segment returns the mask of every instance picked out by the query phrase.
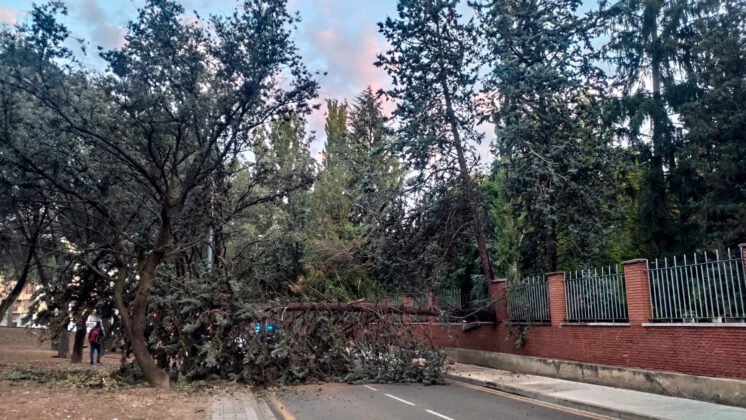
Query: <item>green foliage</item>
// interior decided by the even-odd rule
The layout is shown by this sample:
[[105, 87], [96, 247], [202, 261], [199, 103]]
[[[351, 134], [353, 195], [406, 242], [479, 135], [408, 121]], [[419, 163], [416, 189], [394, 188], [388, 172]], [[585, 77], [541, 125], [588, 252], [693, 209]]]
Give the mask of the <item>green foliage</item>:
[[[498, 203], [501, 207], [495, 221], [503, 227], [501, 245], [512, 249], [501, 263], [501, 269], [513, 274], [521, 266], [553, 271], [578, 258], [599, 255], [614, 211], [614, 173], [617, 163], [612, 145], [613, 138], [604, 124], [602, 103], [605, 84], [603, 73], [593, 65], [591, 39], [594, 28], [591, 20], [578, 16], [577, 7], [581, 4], [578, 0], [533, 2], [499, 0], [480, 8], [483, 30], [489, 56], [493, 64], [485, 82], [485, 92], [492, 93], [488, 105], [496, 126], [495, 152], [498, 157], [494, 163], [493, 178], [504, 191]], [[520, 261], [515, 253], [520, 248]]]
[[390, 212], [392, 201], [396, 199], [401, 181], [401, 176], [397, 159], [386, 149], [390, 141], [390, 132], [385, 128], [380, 101], [369, 87], [356, 100], [352, 107], [332, 101], [327, 101], [327, 144], [323, 156], [323, 167], [310, 198], [310, 222], [307, 229], [308, 241], [304, 259], [307, 274], [303, 288], [305, 293], [315, 298], [346, 300], [362, 297], [372, 297], [378, 294], [378, 282], [374, 273], [377, 264], [375, 260], [381, 245], [379, 233], [381, 222]]
[[[175, 282], [156, 282], [151, 307], [157, 315], [149, 321], [149, 336], [156, 360], [174, 377], [186, 381], [221, 378], [262, 385], [302, 383], [317, 380], [328, 380], [352, 382], [417, 382], [436, 383], [442, 381], [443, 353], [423, 344], [421, 340], [415, 339], [409, 329], [392, 323], [390, 318], [377, 314], [334, 313], [323, 311], [285, 312], [280, 303], [274, 312], [267, 310], [267, 302], [253, 303], [250, 296], [243, 294], [241, 284], [206, 274], [204, 278], [191, 280], [165, 296], [161, 287]], [[257, 322], [267, 322], [274, 326], [275, 335], [256, 333], [253, 326]], [[412, 366], [412, 359], [427, 359], [424, 367]]]
[[746, 93], [746, 30], [743, 25], [746, 14], [746, 5], [737, 1], [700, 1], [692, 4], [684, 13], [693, 17], [682, 32], [687, 35], [677, 38], [676, 53], [684, 77], [670, 81], [665, 93], [666, 98], [678, 115], [684, 132], [673, 153], [677, 164], [669, 176], [669, 193], [676, 203], [674, 216], [677, 228], [677, 248], [687, 251], [692, 249], [691, 243], [700, 248], [721, 248], [738, 245], [746, 235], [746, 208], [743, 204], [746, 200], [746, 132], [746, 105], [742, 99]]
[[400, 154], [409, 169], [414, 170], [408, 180], [412, 201], [434, 202], [445, 188], [454, 188], [456, 179], [470, 214], [471, 231], [478, 250], [485, 291], [494, 279], [481, 208], [473, 181], [474, 171], [478, 161], [474, 146], [481, 143], [483, 135], [477, 131], [480, 116], [475, 99], [480, 66], [480, 42], [473, 19], [467, 19], [458, 12], [459, 1], [449, 0], [426, 1], [420, 0], [400, 0], [397, 5], [398, 16], [379, 23], [379, 29], [391, 45], [389, 50], [379, 55], [377, 65], [385, 69], [392, 78], [392, 86], [386, 93], [398, 103], [393, 116], [398, 125], [396, 139], [389, 148]]

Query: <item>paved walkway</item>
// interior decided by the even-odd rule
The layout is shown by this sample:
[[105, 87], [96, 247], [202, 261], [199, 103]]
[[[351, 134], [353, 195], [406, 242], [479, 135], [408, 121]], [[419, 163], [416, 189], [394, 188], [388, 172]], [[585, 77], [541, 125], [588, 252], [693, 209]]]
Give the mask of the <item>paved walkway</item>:
[[746, 409], [681, 398], [665, 396], [623, 389], [518, 373], [457, 363], [450, 366], [448, 376], [452, 379], [490, 388], [539, 400], [571, 407], [611, 417], [628, 419], [713, 420], [746, 420]]
[[208, 420], [275, 420], [275, 417], [265, 402], [260, 400], [258, 403], [251, 390], [241, 392], [230, 395], [222, 395], [213, 398], [207, 417]]

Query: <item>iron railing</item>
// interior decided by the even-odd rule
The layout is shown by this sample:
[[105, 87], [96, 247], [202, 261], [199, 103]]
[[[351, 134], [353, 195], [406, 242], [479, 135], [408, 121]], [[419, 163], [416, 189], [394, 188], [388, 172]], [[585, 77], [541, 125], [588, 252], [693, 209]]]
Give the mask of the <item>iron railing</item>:
[[682, 261], [675, 258], [671, 261], [664, 259], [662, 264], [656, 259], [652, 268], [648, 267], [653, 321], [680, 322], [707, 322], [746, 321], [746, 307], [744, 303], [746, 290], [746, 276], [742, 249], [734, 256], [729, 248], [727, 256], [722, 256], [716, 250], [714, 260], [705, 252], [701, 258], [694, 254], [693, 259], [688, 261], [685, 255]]
[[[408, 300], [407, 306], [414, 308], [427, 308], [428, 304], [428, 294], [418, 293], [420, 294], [401, 294], [384, 296], [390, 306], [401, 306], [404, 302], [405, 296]], [[428, 315], [409, 315], [410, 322], [428, 322]], [[392, 314], [392, 319], [396, 322], [404, 322], [404, 316], [401, 312]]]
[[[399, 306], [403, 304], [403, 295], [391, 295], [386, 297], [388, 304], [392, 306]], [[393, 313], [392, 318], [394, 322], [403, 322], [403, 315], [400, 313]]]
[[628, 320], [624, 274], [623, 269], [620, 273], [618, 266], [612, 267], [601, 267], [600, 274], [598, 269], [577, 271], [568, 273], [565, 281], [566, 315], [568, 321], [583, 322], [624, 322]]
[[550, 314], [547, 277], [543, 275], [527, 277], [517, 282], [508, 282], [506, 289], [506, 294], [509, 317], [510, 321], [515, 322], [543, 323], [550, 321]]
[[435, 293], [434, 298], [436, 306], [445, 309], [461, 309], [469, 306], [469, 302], [464, 297], [460, 289], [457, 288], [453, 289], [448, 289], [440, 291]]
[[[410, 299], [410, 305], [415, 308], [428, 308], [428, 293], [419, 293], [406, 296]], [[413, 315], [410, 319], [414, 322], [428, 322], [429, 318], [427, 315]]]

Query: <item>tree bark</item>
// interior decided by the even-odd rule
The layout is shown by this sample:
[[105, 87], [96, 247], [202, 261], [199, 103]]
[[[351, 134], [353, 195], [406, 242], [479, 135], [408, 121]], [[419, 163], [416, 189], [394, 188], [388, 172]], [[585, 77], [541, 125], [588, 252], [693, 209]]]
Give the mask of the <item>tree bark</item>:
[[124, 263], [120, 261], [120, 265], [115, 284], [115, 301], [122, 323], [129, 338], [133, 355], [141, 369], [144, 377], [149, 384], [156, 388], [168, 388], [170, 384], [169, 376], [162, 370], [158, 368], [148, 350], [145, 337], [146, 313], [147, 298], [152, 284], [152, 277], [163, 254], [159, 251], [154, 251], [147, 255], [139, 268], [139, 283], [132, 303], [127, 307], [123, 300], [123, 292], [127, 274], [127, 269]]
[[547, 266], [547, 272], [554, 272], [558, 270], [558, 251], [556, 229], [553, 223], [551, 223], [546, 232], [545, 237], [545, 247]]
[[69, 332], [67, 328], [67, 321], [59, 327], [58, 334], [58, 338], [57, 357], [62, 358], [66, 358], [70, 357], [70, 349], [69, 340], [70, 342]]
[[78, 324], [74, 338], [73, 350], [71, 357], [71, 363], [81, 363], [83, 355], [83, 349], [85, 344], [86, 332], [86, 326], [84, 321], [82, 326], [82, 330]]
[[76, 322], [76, 332], [74, 338], [74, 342], [73, 349], [71, 357], [71, 363], [82, 363], [83, 351], [87, 330], [86, 322], [88, 317], [90, 313], [89, 311], [84, 311], [80, 318]]
[[469, 170], [466, 162], [463, 145], [458, 127], [457, 119], [452, 106], [450, 92], [447, 85], [444, 80], [441, 80], [441, 87], [443, 90], [446, 108], [446, 112], [457, 153], [461, 181], [464, 192], [465, 198], [470, 209], [472, 217], [472, 228], [476, 239], [481, 265], [481, 270], [484, 277], [484, 286], [485, 292], [488, 292], [490, 283], [494, 280], [494, 275], [493, 268], [491, 263], [483, 224], [481, 220], [481, 216]]
[[[661, 9], [654, 11], [653, 21], [650, 28], [651, 58], [651, 73], [652, 91], [655, 107], [651, 120], [652, 128], [651, 178], [649, 182], [649, 190], [652, 196], [648, 200], [649, 211], [652, 217], [648, 222], [650, 230], [650, 240], [654, 245], [657, 252], [667, 248], [668, 242], [668, 232], [667, 225], [668, 205], [666, 197], [666, 184], [664, 166], [664, 158], [669, 148], [665, 147], [666, 125], [665, 107], [662, 102], [661, 92], [662, 88], [661, 57], [661, 51], [657, 19]], [[676, 164], [672, 156], [669, 160], [670, 165]]]

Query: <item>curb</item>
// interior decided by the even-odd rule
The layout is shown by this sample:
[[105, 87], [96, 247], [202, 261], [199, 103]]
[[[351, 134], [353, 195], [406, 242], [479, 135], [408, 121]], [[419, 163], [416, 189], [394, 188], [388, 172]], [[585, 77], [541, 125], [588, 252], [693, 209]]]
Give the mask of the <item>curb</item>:
[[267, 419], [290, 420], [296, 420], [294, 416], [287, 410], [277, 398], [275, 392], [268, 392], [263, 395], [263, 400], [267, 409], [272, 416]]
[[632, 412], [619, 410], [607, 407], [553, 396], [508, 385], [474, 379], [446, 373], [444, 376], [453, 381], [462, 382], [528, 398], [557, 405], [607, 417], [626, 420], [661, 420], [661, 418]]
[[259, 400], [258, 403], [259, 409], [259, 413], [262, 419], [265, 420], [277, 420], [276, 416], [274, 412], [267, 402], [263, 400]]

